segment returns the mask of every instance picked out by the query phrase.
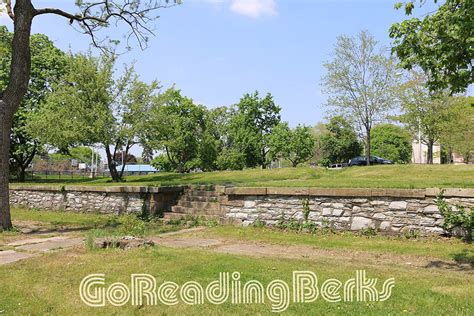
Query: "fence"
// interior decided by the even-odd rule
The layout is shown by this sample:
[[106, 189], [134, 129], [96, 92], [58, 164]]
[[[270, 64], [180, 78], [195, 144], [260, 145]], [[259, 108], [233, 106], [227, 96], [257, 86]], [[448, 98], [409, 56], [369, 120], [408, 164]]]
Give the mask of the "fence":
[[[45, 181], [62, 180], [60, 181], [69, 180], [83, 180], [90, 179], [91, 175], [90, 171], [80, 170], [73, 170], [67, 171], [27, 171], [25, 175], [25, 181], [31, 182], [38, 181], [44, 182]], [[110, 173], [107, 171], [102, 172], [95, 172], [94, 178], [101, 178], [110, 177]], [[18, 181], [19, 179], [15, 173], [10, 176], [10, 181]]]

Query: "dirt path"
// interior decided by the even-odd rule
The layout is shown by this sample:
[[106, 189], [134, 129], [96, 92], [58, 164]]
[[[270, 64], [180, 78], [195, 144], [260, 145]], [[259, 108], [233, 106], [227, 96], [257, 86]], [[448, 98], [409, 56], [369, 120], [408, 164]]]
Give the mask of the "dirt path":
[[403, 255], [386, 253], [377, 253], [365, 251], [332, 249], [322, 249], [314, 247], [298, 245], [283, 245], [271, 244], [260, 242], [244, 242], [232, 239], [214, 238], [202, 238], [174, 235], [170, 236], [159, 236], [151, 239], [158, 245], [175, 248], [200, 248], [221, 253], [259, 257], [273, 257], [293, 259], [303, 259], [315, 261], [321, 261], [330, 260], [334, 262], [339, 260], [350, 263], [366, 266], [377, 266], [384, 265], [414, 268], [415, 269], [447, 269], [457, 271], [466, 272], [472, 275], [474, 268], [469, 264], [461, 264], [454, 261], [444, 260], [437, 258], [422, 256]]

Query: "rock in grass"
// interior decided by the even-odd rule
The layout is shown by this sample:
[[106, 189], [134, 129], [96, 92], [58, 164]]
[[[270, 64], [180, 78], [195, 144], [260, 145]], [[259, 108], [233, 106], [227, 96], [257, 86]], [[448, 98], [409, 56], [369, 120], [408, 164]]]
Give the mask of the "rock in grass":
[[155, 246], [154, 241], [141, 238], [130, 236], [125, 236], [123, 237], [115, 237], [117, 238], [109, 237], [104, 237], [96, 238], [94, 242], [94, 248], [118, 248], [126, 250], [127, 249], [137, 248], [147, 246]]

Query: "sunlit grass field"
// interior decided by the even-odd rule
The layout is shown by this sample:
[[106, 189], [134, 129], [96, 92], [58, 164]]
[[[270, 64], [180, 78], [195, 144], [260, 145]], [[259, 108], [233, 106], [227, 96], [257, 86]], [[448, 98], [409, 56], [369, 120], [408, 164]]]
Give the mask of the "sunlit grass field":
[[[249, 169], [241, 171], [220, 171], [182, 174], [176, 173], [161, 173], [150, 175], [126, 177], [126, 182], [117, 183], [111, 182], [109, 178], [91, 179], [38, 179], [27, 183], [54, 185], [139, 185], [161, 186], [189, 184], [213, 184], [239, 186], [270, 187], [311, 187], [334, 188], [423, 188], [434, 187], [447, 188], [451, 187], [460, 188], [474, 188], [474, 165], [412, 165], [387, 165], [356, 167], [347, 168], [340, 170], [330, 170], [323, 168], [311, 168], [307, 167], [264, 170], [260, 169]], [[11, 186], [19, 185], [15, 183]]]

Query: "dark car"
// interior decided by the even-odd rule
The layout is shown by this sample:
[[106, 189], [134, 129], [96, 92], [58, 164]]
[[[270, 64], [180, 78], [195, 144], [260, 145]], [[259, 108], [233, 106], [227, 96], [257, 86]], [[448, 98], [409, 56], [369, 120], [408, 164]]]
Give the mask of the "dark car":
[[379, 164], [394, 164], [394, 162], [390, 160], [385, 159], [377, 156], [371, 156], [371, 162], [373, 157], [378, 163]]
[[[349, 160], [349, 166], [362, 166], [367, 165], [365, 156], [357, 156], [359, 157], [355, 157]], [[382, 164], [393, 164], [393, 162], [377, 156], [370, 156], [370, 163], [371, 165]]]

